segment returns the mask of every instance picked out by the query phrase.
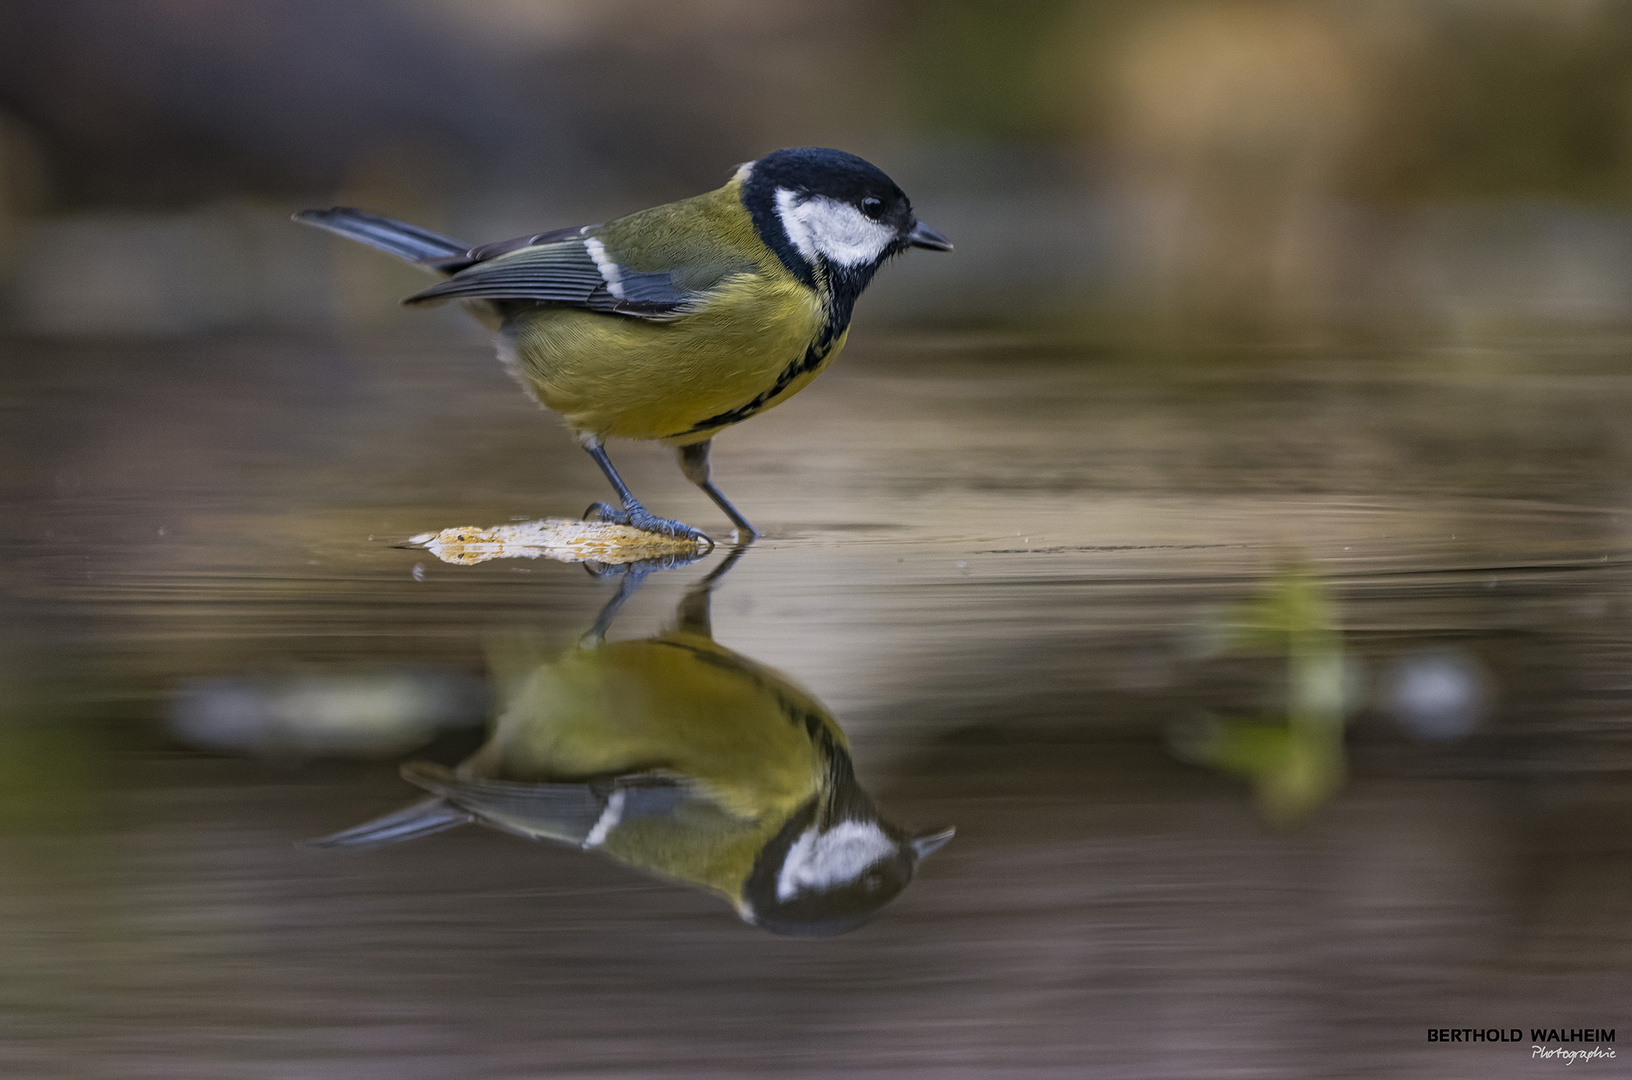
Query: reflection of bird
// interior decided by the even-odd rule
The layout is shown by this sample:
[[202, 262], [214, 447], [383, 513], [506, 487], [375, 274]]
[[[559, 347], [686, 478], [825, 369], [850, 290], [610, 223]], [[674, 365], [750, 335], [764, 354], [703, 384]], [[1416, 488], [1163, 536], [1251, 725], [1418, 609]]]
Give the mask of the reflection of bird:
[[617, 491], [623, 508], [591, 507], [604, 519], [677, 535], [702, 536], [688, 526], [651, 515], [624, 485], [602, 446], [608, 436], [663, 441], [679, 448], [681, 470], [729, 516], [745, 540], [755, 531], [710, 482], [709, 447], [715, 433], [784, 401], [808, 383], [843, 347], [854, 303], [884, 260], [912, 246], [949, 251], [949, 241], [916, 221], [907, 197], [883, 172], [860, 158], [833, 149], [785, 149], [741, 166], [725, 186], [701, 196], [631, 214], [604, 224], [557, 230], [475, 248], [404, 223], [345, 208], [303, 211], [295, 219], [344, 235], [448, 275], [448, 280], [407, 300], [410, 304], [452, 299], [478, 302], [499, 322], [499, 351], [525, 388], [565, 419]]
[[714, 573], [681, 602], [677, 628], [650, 639], [602, 644], [598, 638], [626, 592], [621, 590], [583, 645], [552, 661], [525, 664], [500, 680], [505, 703], [487, 744], [455, 771], [422, 763], [406, 766], [403, 776], [435, 796], [387, 817], [314, 842], [320, 846], [363, 847], [395, 842], [474, 822], [531, 838], [546, 838], [597, 850], [633, 867], [713, 891], [730, 900], [744, 919], [778, 933], [812, 935], [839, 934], [857, 926], [900, 892], [921, 860], [952, 837], [952, 829], [913, 835], [884, 820], [855, 777], [844, 734], [823, 706], [784, 676], [720, 646], [711, 637], [708, 604]]

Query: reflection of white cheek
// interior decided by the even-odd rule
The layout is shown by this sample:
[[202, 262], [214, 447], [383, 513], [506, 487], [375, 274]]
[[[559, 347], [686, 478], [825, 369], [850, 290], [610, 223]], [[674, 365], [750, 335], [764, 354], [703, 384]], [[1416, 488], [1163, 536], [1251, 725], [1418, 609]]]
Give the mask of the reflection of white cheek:
[[893, 842], [873, 823], [844, 821], [824, 833], [812, 828], [800, 836], [789, 851], [778, 878], [777, 895], [779, 900], [785, 902], [806, 891], [822, 892], [855, 881], [871, 864], [895, 852]]
[[895, 232], [888, 226], [868, 219], [855, 206], [822, 196], [801, 197], [790, 189], [779, 188], [776, 193], [776, 210], [790, 241], [808, 261], [820, 255], [836, 265], [855, 267], [875, 262], [892, 241]]

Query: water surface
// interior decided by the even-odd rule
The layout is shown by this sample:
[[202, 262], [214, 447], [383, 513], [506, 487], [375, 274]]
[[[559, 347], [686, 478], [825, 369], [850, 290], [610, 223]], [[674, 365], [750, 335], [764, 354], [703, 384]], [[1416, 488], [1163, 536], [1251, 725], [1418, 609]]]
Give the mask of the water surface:
[[[712, 630], [720, 644], [803, 685], [848, 732], [860, 782], [894, 820], [959, 831], [873, 923], [834, 940], [786, 940], [746, 925], [711, 897], [570, 850], [469, 828], [367, 853], [321, 852], [296, 845], [406, 802], [400, 760], [456, 761], [478, 743], [492, 643], [523, 635], [548, 651], [572, 647], [618, 584], [546, 559], [453, 566], [399, 544], [427, 530], [576, 514], [605, 493], [594, 465], [474, 347], [234, 338], [146, 347], [9, 345], [0, 424], [5, 502], [0, 725], [0, 1072], [21, 1077], [515, 1077], [549, 1075], [1285, 1076], [1539, 1074], [1526, 1045], [1429, 1045], [1427, 1027], [1616, 1026], [1632, 993], [1632, 534], [1632, 383], [1625, 341], [1523, 342], [1502, 347], [1120, 350], [998, 334], [869, 335], [793, 402], [718, 439], [714, 478], [766, 535], [715, 589]], [[1291, 703], [1286, 648], [1236, 641], [1243, 612], [1298, 574], [1330, 596], [1342, 733], [1333, 795], [1291, 820], [1268, 821], [1247, 780], [1176, 754], [1176, 734], [1209, 717], [1285, 724]], [[178, 695], [220, 679], [259, 690], [406, 678], [464, 688], [409, 747], [381, 756], [297, 747], [237, 755], [186, 744], [169, 725]], [[613, 446], [614, 458], [651, 508], [724, 535], [726, 525], [656, 446]], [[651, 574], [611, 625], [613, 640], [657, 635], [724, 548], [700, 563]], [[1451, 691], [1414, 712], [1399, 689], [1416, 670]]]

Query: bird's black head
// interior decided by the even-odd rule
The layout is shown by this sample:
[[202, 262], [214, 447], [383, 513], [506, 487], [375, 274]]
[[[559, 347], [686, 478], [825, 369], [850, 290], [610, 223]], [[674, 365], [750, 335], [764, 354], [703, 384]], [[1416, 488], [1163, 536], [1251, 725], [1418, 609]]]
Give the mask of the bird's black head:
[[882, 170], [855, 155], [828, 148], [791, 148], [777, 151], [741, 167], [742, 197], [761, 238], [791, 272], [814, 287], [819, 277], [834, 289], [858, 295], [884, 260], [913, 246], [950, 251], [951, 243], [916, 220], [909, 199]]

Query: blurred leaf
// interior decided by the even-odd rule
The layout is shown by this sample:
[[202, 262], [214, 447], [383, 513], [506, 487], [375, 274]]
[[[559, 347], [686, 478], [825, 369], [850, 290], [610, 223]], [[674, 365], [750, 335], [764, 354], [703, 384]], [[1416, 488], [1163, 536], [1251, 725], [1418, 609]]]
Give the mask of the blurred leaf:
[[1209, 717], [1186, 734], [1174, 738], [1174, 752], [1183, 759], [1246, 779], [1252, 786], [1262, 816], [1274, 826], [1293, 826], [1335, 794], [1345, 780], [1346, 768], [1340, 732], [1278, 721]]
[[1217, 631], [1226, 654], [1282, 654], [1287, 658], [1287, 712], [1284, 718], [1249, 719], [1212, 717], [1170, 730], [1170, 746], [1180, 759], [1245, 778], [1253, 785], [1262, 817], [1278, 826], [1294, 825], [1341, 789], [1347, 770], [1343, 738], [1345, 702], [1345, 657], [1335, 603], [1324, 583], [1305, 570], [1295, 567], [1277, 575], [1259, 595], [1225, 614]]
[[78, 726], [65, 720], [22, 720], [0, 715], [0, 831], [28, 833], [76, 829], [84, 826], [94, 814], [99, 785], [99, 751]]

